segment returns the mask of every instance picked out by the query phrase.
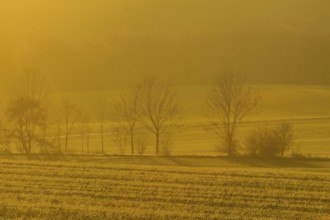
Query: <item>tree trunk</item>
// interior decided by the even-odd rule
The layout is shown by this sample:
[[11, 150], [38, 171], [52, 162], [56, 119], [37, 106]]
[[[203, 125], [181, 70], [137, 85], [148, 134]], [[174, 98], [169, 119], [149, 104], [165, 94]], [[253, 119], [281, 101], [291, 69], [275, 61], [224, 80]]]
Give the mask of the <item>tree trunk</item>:
[[66, 134], [65, 141], [65, 152], [67, 152], [68, 142], [68, 134]]
[[28, 149], [26, 141], [24, 135], [22, 131], [22, 129], [21, 127], [19, 131], [19, 135], [18, 139], [21, 150], [19, 151], [22, 151], [20, 152], [25, 151], [23, 152], [27, 154], [28, 153]]
[[160, 138], [159, 137], [160, 135], [158, 130], [156, 133], [156, 155], [159, 155], [159, 140]]
[[28, 146], [27, 151], [26, 153], [29, 154], [31, 153], [32, 147], [32, 141], [30, 137], [29, 136], [28, 144], [27, 148]]
[[104, 151], [104, 128], [102, 123], [101, 128], [101, 141], [102, 153], [105, 154]]
[[233, 134], [233, 133], [229, 131], [227, 137], [227, 142], [228, 148], [227, 150], [228, 156], [234, 156], [236, 152], [236, 150], [234, 144], [235, 144], [233, 140], [234, 135]]
[[131, 133], [131, 155], [134, 155], [134, 135], [132, 130]]
[[227, 150], [228, 156], [235, 156], [237, 152], [236, 151], [236, 145], [234, 137], [235, 137], [234, 128], [235, 130], [234, 126], [236, 125], [230, 123], [229, 121], [228, 123], [227, 140], [228, 149]]
[[43, 128], [43, 132], [42, 137], [40, 148], [40, 152], [46, 152], [48, 151], [46, 143], [46, 132], [47, 132], [46, 128]]
[[88, 131], [87, 134], [87, 148], [86, 146], [88, 155], [90, 151], [89, 149], [89, 146], [90, 142], [89, 144], [90, 136], [90, 131]]
[[62, 152], [61, 145], [61, 133], [59, 133], [58, 136], [58, 149], [61, 153]]
[[84, 132], [81, 132], [81, 150], [83, 154], [84, 151]]

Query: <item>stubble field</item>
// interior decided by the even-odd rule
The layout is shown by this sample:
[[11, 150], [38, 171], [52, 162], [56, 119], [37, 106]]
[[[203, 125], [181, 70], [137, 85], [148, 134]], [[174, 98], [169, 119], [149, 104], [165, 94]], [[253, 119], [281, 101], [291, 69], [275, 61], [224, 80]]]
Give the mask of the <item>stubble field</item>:
[[[146, 157], [142, 159], [136, 158], [130, 161], [126, 158], [94, 158], [99, 162], [75, 161], [71, 159], [66, 162], [62, 161], [48, 162], [41, 160], [34, 161], [20, 160], [0, 160], [0, 218], [11, 219], [330, 219], [330, 183], [329, 164], [327, 160], [316, 161], [300, 160], [273, 161], [248, 159], [238, 160], [231, 160], [227, 158], [162, 158]], [[185, 165], [194, 164], [200, 160], [199, 166], [189, 167]]]

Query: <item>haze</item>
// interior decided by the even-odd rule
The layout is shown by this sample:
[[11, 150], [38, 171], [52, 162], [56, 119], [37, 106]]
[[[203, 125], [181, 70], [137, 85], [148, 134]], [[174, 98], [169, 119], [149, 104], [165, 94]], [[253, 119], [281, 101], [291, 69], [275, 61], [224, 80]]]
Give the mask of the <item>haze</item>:
[[136, 1], [130, 0], [98, 0], [94, 1], [62, 0], [54, 1], [32, 0], [28, 1], [17, 0], [13, 1], [0, 1], [0, 58], [1, 90], [17, 74], [26, 68], [47, 75], [55, 90], [65, 91], [110, 89], [129, 86], [146, 75], [158, 75], [171, 80], [179, 85], [199, 85], [208, 83], [213, 75], [228, 69], [244, 74], [252, 83], [267, 84], [330, 84], [330, 16], [329, 12], [330, 2], [326, 0], [288, 0], [253, 0], [249, 1], [241, 0], [228, 1], [218, 0], [181, 0], [177, 1], [153, 0]]

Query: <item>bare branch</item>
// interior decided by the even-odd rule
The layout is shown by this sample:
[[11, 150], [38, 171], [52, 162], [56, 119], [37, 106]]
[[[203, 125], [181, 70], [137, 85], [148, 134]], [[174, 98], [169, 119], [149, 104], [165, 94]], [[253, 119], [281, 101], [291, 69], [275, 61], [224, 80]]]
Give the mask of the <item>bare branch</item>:
[[229, 155], [233, 155], [237, 153], [237, 143], [236, 136], [237, 130], [241, 122], [247, 114], [248, 114], [257, 106], [258, 102], [258, 96], [252, 92], [251, 87], [244, 85], [243, 81], [236, 75], [230, 72], [226, 72], [218, 76], [216, 80], [209, 93], [208, 98], [208, 105], [210, 109], [214, 116], [211, 123], [214, 129], [216, 134], [222, 139], [226, 147], [226, 151]]
[[178, 118], [180, 114], [179, 101], [176, 92], [171, 88], [169, 84], [152, 78], [147, 78], [140, 83], [137, 88], [139, 92], [139, 103], [138, 114], [140, 119], [146, 128], [154, 134], [156, 139], [156, 154], [159, 154], [159, 145], [161, 136], [165, 133], [166, 130], [172, 128], [170, 127], [176, 126]]

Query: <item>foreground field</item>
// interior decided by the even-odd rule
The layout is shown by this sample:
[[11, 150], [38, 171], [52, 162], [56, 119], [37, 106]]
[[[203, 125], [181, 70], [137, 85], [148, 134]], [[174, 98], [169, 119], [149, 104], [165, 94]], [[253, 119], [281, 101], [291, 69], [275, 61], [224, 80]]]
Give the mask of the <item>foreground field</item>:
[[[174, 164], [170, 166], [158, 165], [127, 165], [93, 162], [58, 162], [11, 160], [1, 160], [0, 165], [0, 218], [71, 219], [252, 219], [268, 218], [273, 219], [330, 219], [330, 175], [327, 161], [319, 163], [311, 163], [315, 168], [254, 168], [243, 165], [247, 168], [188, 167]], [[178, 160], [187, 162], [188, 158], [180, 158]], [[162, 158], [163, 162], [169, 160]]]

